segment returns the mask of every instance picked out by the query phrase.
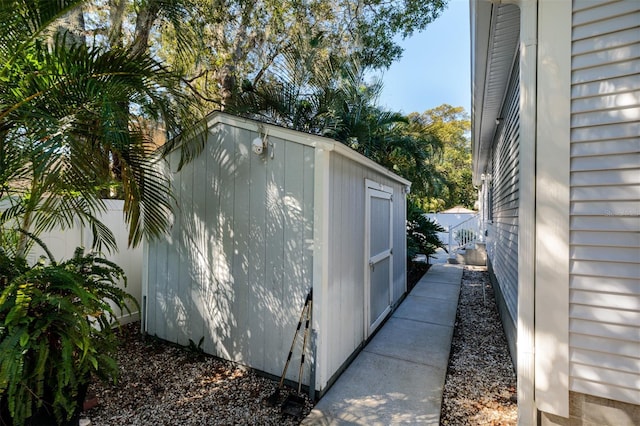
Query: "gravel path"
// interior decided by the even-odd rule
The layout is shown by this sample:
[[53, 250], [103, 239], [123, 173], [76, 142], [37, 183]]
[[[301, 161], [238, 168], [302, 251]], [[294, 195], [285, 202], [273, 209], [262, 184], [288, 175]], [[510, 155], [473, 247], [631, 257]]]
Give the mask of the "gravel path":
[[[444, 390], [441, 417], [441, 425], [515, 425], [517, 421], [516, 379], [506, 340], [498, 314], [493, 291], [485, 268], [481, 268], [466, 266], [464, 271], [448, 368]], [[483, 286], [485, 290], [486, 304], [483, 298]]]
[[[116, 357], [122, 373], [117, 385], [107, 386], [96, 383], [89, 390], [98, 397], [98, 405], [84, 413], [94, 426], [165, 425], [298, 425], [299, 420], [281, 414], [279, 408], [265, 406], [262, 400], [274, 392], [277, 383], [227, 362], [190, 351], [150, 338], [143, 339], [137, 332], [140, 324], [134, 323], [123, 328], [123, 342]], [[456, 323], [444, 392], [441, 419], [442, 425], [515, 425], [517, 417], [515, 397], [515, 377], [487, 274], [484, 270], [465, 266], [457, 313]], [[304, 415], [313, 407], [307, 400]], [[483, 301], [482, 289], [484, 285], [486, 293], [486, 305]]]

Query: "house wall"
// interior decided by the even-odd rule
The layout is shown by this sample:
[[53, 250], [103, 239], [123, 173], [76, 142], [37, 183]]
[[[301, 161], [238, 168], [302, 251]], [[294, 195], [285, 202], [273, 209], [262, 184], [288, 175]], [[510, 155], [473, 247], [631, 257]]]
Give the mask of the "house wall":
[[[572, 30], [571, 100], [570, 253], [569, 298], [570, 391], [635, 404], [640, 401], [640, 74], [640, 1], [627, 0], [620, 2], [598, 1], [574, 2]], [[624, 424], [612, 419], [609, 424]], [[640, 415], [634, 421], [640, 422]]]
[[[314, 148], [270, 135], [267, 154], [258, 156], [251, 151], [251, 141], [265, 135], [254, 131], [226, 124], [216, 124], [210, 130], [204, 152], [172, 177], [177, 207], [170, 238], [149, 244], [148, 251], [146, 331], [163, 339], [183, 345], [204, 339], [202, 348], [205, 352], [279, 376], [282, 372], [306, 295], [312, 284], [313, 252]], [[300, 348], [296, 347], [287, 378], [297, 381]], [[306, 365], [303, 382], [308, 384], [310, 367]]]
[[490, 168], [490, 202], [489, 223], [487, 227], [487, 253], [490, 259], [493, 282], [498, 294], [499, 307], [508, 341], [512, 358], [516, 362], [516, 332], [518, 297], [518, 241], [519, 185], [519, 67], [516, 61], [510, 77], [510, 81], [501, 114], [502, 120], [497, 130], [492, 150]]
[[[518, 376], [519, 424], [634, 425], [640, 422], [640, 168], [640, 6], [637, 1], [575, 0], [571, 2], [520, 0], [520, 106], [520, 172], [518, 226], [519, 285], [518, 328]], [[492, 22], [490, 44], [499, 27]], [[488, 205], [496, 200], [487, 192]], [[488, 243], [488, 250], [500, 249]], [[492, 12], [503, 7], [493, 4]]]
[[406, 291], [406, 205], [403, 185], [334, 151], [330, 154], [329, 165], [329, 222], [328, 297], [326, 329], [320, 329], [320, 339], [330, 350], [326, 351], [327, 359], [321, 369], [318, 386], [322, 389], [331, 382], [334, 374], [365, 341], [364, 294], [365, 267], [367, 264], [365, 246], [365, 223], [364, 219], [366, 196], [365, 178], [393, 188], [393, 303], [397, 303]]

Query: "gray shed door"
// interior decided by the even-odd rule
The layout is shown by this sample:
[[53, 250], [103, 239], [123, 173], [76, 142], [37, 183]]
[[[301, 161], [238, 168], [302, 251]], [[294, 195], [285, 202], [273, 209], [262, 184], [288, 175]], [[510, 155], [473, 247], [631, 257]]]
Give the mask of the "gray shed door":
[[389, 311], [391, 306], [393, 261], [392, 250], [393, 239], [392, 230], [392, 189], [381, 186], [377, 189], [367, 187], [366, 221], [368, 262], [365, 280], [365, 333], [367, 337], [372, 334], [384, 319]]

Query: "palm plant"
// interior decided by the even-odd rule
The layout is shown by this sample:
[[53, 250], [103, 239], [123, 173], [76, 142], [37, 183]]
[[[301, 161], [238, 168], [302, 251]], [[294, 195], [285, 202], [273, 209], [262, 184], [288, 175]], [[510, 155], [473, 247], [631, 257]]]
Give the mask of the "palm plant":
[[[95, 248], [114, 248], [113, 233], [97, 219], [104, 207], [102, 195], [115, 186], [124, 199], [124, 215], [129, 225], [129, 243], [134, 244], [165, 231], [171, 204], [170, 186], [161, 170], [163, 155], [180, 147], [184, 163], [198, 151], [200, 139], [191, 137], [171, 138], [184, 129], [198, 133], [199, 128], [190, 124], [199, 118], [193, 114], [193, 98], [186, 95], [179, 75], [166, 68], [141, 48], [102, 47], [97, 43], [88, 44], [58, 26], [62, 18], [82, 5], [82, 0], [3, 0], [0, 4], [0, 351], [0, 418], [10, 424], [42, 424], [41, 411], [62, 424], [76, 415], [82, 392], [92, 375], [113, 379], [117, 370], [111, 354], [115, 348], [113, 305], [128, 310], [127, 301], [136, 302], [116, 285], [124, 279], [121, 268], [101, 258], [78, 251], [72, 259], [57, 264], [53, 258], [30, 267], [24, 259], [34, 235], [56, 227], [67, 228], [79, 221], [93, 230]], [[159, 148], [151, 124], [159, 121], [170, 141]], [[180, 143], [186, 140], [196, 141], [190, 145]]]
[[122, 270], [116, 265], [91, 253], [85, 255], [82, 249], [77, 249], [72, 259], [57, 264], [51, 257], [48, 261], [42, 260], [30, 268], [21, 256], [12, 256], [0, 249], [0, 345], [0, 418], [2, 424], [31, 425], [68, 424], [73, 418], [75, 425], [92, 374], [104, 380], [115, 380], [118, 371], [113, 355], [117, 343], [113, 323], [116, 317], [112, 306], [129, 311], [127, 301], [137, 306], [136, 300], [116, 285], [122, 280], [126, 280]]
[[443, 185], [443, 179], [435, 167], [435, 161], [442, 151], [442, 143], [419, 122], [394, 112], [386, 111], [375, 104], [382, 87], [379, 81], [367, 81], [365, 70], [356, 56], [345, 58], [324, 55], [322, 37], [307, 39], [300, 37], [283, 55], [276, 69], [277, 73], [269, 79], [263, 79], [259, 85], [246, 84], [243, 91], [229, 107], [231, 111], [297, 130], [331, 137], [414, 182], [413, 189], [422, 196], [435, 192]]
[[[169, 139], [185, 129], [198, 132], [191, 109], [193, 98], [186, 96], [179, 75], [169, 70], [144, 51], [116, 47], [109, 49], [79, 42], [66, 32], [53, 33], [61, 17], [82, 4], [81, 0], [44, 0], [34, 3], [28, 0], [8, 0], [0, 3], [0, 166], [0, 195], [4, 202], [1, 222], [36, 234], [57, 227], [70, 227], [76, 219], [92, 228], [96, 247], [114, 248], [113, 235], [96, 217], [104, 208], [102, 197], [105, 189], [116, 185], [125, 201], [124, 214], [130, 226], [129, 242], [135, 245], [145, 237], [156, 236], [166, 228], [170, 201], [169, 186], [158, 165], [161, 154], [176, 148], [175, 142], [167, 144], [159, 152], [151, 123], [161, 122]], [[198, 150], [192, 146], [184, 152], [185, 161]], [[27, 239], [23, 237], [19, 252], [25, 254]]]

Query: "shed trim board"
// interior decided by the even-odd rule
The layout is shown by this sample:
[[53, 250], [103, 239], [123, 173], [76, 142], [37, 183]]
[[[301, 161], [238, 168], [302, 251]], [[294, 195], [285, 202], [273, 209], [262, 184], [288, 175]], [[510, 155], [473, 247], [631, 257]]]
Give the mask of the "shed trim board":
[[320, 303], [314, 303], [312, 313], [314, 334], [317, 335], [316, 345], [313, 349], [316, 353], [313, 359], [316, 366], [316, 382], [321, 383], [328, 382], [332, 374], [329, 370], [329, 364], [318, 360], [327, 360], [329, 356], [328, 336], [320, 331], [329, 329], [328, 313], [318, 308], [322, 306], [329, 306], [328, 290], [329, 286], [329, 272], [330, 259], [329, 255], [330, 247], [327, 243], [330, 239], [330, 225], [329, 221], [330, 215], [330, 152], [322, 148], [318, 148], [315, 152], [314, 203], [314, 235], [313, 264], [314, 274], [313, 279], [314, 299]]
[[[206, 352], [276, 376], [281, 374], [306, 293], [313, 288], [312, 325], [306, 355], [303, 383], [322, 396], [367, 339], [364, 328], [365, 258], [365, 208], [368, 184], [389, 193], [391, 225], [387, 242], [393, 245], [393, 256], [406, 257], [406, 194], [410, 188], [409, 182], [336, 141], [217, 112], [208, 117], [207, 141], [200, 155], [177, 172], [170, 172], [176, 199], [171, 231], [167, 238], [149, 242], [145, 250], [146, 264], [143, 272], [145, 309], [142, 325], [149, 333], [183, 345], [205, 336], [203, 347]], [[402, 262], [391, 262], [389, 285], [390, 305], [398, 302], [406, 291], [406, 265]], [[266, 142], [266, 152], [258, 153], [252, 150], [255, 140]], [[300, 363], [300, 344], [294, 350], [291, 366]], [[297, 381], [297, 369], [289, 368], [286, 380]], [[169, 160], [172, 166], [179, 157], [177, 151]]]
[[518, 227], [518, 290], [517, 359], [519, 424], [547, 424], [549, 414], [561, 419], [587, 419], [577, 404], [581, 397], [605, 398], [591, 407], [601, 406], [603, 416], [613, 416], [617, 409], [622, 416], [594, 422], [628, 424], [628, 413], [637, 413], [640, 396], [640, 294], [640, 164], [640, 2], [600, 0], [575, 1], [533, 0], [496, 1], [471, 0], [472, 58], [472, 138], [474, 162], [474, 183], [482, 185], [483, 215], [491, 208], [490, 187], [496, 177], [488, 173], [493, 155], [490, 148], [500, 136], [501, 117], [494, 101], [507, 68], [509, 38], [515, 36], [513, 27], [493, 20], [508, 19], [508, 7], [519, 6], [520, 128]]

